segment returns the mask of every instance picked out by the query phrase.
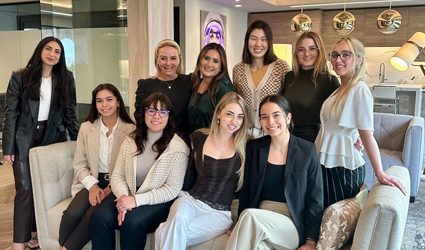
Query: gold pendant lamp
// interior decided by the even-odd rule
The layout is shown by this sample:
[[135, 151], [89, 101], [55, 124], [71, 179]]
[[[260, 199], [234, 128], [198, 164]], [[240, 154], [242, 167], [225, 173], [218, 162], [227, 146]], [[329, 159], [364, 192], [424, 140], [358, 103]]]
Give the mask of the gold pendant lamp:
[[333, 29], [339, 34], [342, 35], [346, 35], [350, 33], [354, 30], [356, 19], [355, 21], [355, 16], [351, 13], [346, 11], [346, 1], [344, 0], [344, 11], [339, 13], [333, 18], [332, 25]]

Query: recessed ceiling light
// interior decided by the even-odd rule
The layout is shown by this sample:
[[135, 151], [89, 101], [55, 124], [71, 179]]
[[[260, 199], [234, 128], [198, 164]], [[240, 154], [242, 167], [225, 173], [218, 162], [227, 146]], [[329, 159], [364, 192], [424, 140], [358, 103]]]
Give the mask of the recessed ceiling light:
[[[345, 4], [347, 5], [360, 4], [364, 4], [381, 3], [386, 3], [389, 1], [387, 0], [375, 0], [373, 1], [365, 1], [347, 2]], [[344, 5], [344, 3], [339, 2], [334, 2], [336, 3], [332, 3], [314, 4], [304, 4], [303, 7], [312, 7], [327, 6], [340, 5]], [[392, 0], [392, 2], [405, 2], [410, 0]], [[299, 5], [294, 5], [289, 7], [293, 8], [300, 8], [303, 6]]]
[[240, 0], [236, 0], [236, 2], [242, 1]]
[[238, 4], [234, 6], [238, 8], [241, 7], [243, 6], [239, 4]]

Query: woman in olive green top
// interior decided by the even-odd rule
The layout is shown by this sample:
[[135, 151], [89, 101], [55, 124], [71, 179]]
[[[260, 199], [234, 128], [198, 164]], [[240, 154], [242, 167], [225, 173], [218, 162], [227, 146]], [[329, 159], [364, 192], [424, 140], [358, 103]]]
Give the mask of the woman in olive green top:
[[200, 128], [205, 128], [210, 126], [214, 111], [216, 105], [219, 101], [226, 93], [234, 91], [230, 78], [228, 74], [226, 53], [221, 45], [214, 43], [210, 43], [203, 47], [198, 57], [195, 71], [191, 74], [191, 78], [193, 85], [191, 100], [188, 109], [190, 133]]

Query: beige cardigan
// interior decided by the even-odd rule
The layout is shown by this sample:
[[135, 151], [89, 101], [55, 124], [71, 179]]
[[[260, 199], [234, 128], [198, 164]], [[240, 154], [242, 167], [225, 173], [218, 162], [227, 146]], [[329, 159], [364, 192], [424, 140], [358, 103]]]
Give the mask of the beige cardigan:
[[172, 200], [176, 198], [182, 187], [188, 162], [189, 150], [184, 141], [179, 136], [175, 134], [165, 151], [163, 152], [150, 169], [140, 188], [136, 191], [136, 180], [135, 180], [137, 164], [137, 156], [135, 156], [137, 149], [134, 139], [130, 137], [126, 137], [121, 147], [111, 179], [111, 185], [114, 195], [119, 198], [123, 195], [130, 195], [135, 196], [136, 202], [136, 206], [161, 204]]
[[[71, 189], [71, 193], [73, 197], [81, 190], [85, 187], [81, 182], [86, 176], [91, 175], [97, 179], [98, 177], [99, 150], [100, 144], [100, 119], [98, 118], [92, 124], [89, 121], [82, 123], [79, 131], [73, 165], [74, 171], [74, 177]], [[110, 172], [112, 174], [118, 154], [118, 150], [126, 137], [129, 134], [135, 129], [135, 125], [126, 123], [119, 119], [114, 140], [113, 148], [110, 161]]]

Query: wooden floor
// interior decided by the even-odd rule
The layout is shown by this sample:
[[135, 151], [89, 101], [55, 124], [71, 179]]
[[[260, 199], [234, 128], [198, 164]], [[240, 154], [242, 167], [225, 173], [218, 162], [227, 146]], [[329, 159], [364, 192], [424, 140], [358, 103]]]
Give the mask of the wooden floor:
[[13, 220], [13, 201], [15, 192], [14, 185], [14, 180], [13, 175], [12, 168], [10, 164], [4, 161], [4, 165], [0, 165], [0, 227], [0, 249], [5, 249], [11, 247], [13, 244], [12, 236]]

